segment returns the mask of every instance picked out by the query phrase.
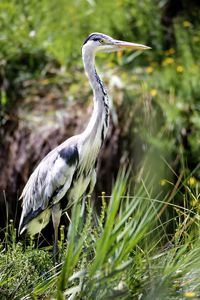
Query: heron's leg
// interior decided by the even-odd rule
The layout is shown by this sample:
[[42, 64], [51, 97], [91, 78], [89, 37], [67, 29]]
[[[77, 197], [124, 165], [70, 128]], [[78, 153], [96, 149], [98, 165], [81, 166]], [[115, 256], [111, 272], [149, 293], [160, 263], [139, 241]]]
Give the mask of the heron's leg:
[[61, 214], [62, 210], [61, 212], [60, 206], [61, 205], [57, 204], [53, 206], [52, 211], [52, 218], [54, 229], [54, 239], [53, 254], [54, 264], [58, 263], [59, 257], [58, 239], [58, 230], [60, 222]]

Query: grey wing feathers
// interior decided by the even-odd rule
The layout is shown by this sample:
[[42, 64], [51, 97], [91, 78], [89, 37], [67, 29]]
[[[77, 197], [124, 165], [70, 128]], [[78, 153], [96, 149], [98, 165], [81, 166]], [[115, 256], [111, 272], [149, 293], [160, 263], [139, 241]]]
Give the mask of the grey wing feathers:
[[35, 170], [30, 177], [21, 195], [20, 199], [23, 199], [22, 207], [23, 207], [21, 218], [20, 222], [19, 231], [23, 231], [23, 227], [32, 219], [49, 206], [57, 202], [62, 198], [69, 188], [77, 165], [78, 159], [78, 151], [76, 146], [66, 146], [63, 144], [52, 151], [43, 159]]

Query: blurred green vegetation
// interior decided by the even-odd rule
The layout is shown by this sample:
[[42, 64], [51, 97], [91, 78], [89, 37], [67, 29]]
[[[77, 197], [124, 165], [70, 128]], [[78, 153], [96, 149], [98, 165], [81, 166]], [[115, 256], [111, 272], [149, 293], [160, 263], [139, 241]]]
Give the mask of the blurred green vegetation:
[[[1, 13], [0, 17], [2, 30], [1, 35], [1, 59], [10, 59], [25, 53], [30, 53], [34, 54], [41, 50], [45, 50], [47, 55], [51, 55], [62, 64], [70, 63], [74, 58], [80, 60], [80, 48], [84, 40], [90, 32], [100, 31], [117, 36], [150, 43], [154, 49], [162, 49], [162, 30], [159, 26], [161, 15], [157, 3], [152, 4], [152, 1], [146, 1], [142, 4], [136, 5], [137, 1], [108, 1], [104, 3], [101, 1], [83, 1], [79, 0], [73, 1], [59, 0], [45, 1], [28, 0], [18, 1], [13, 0], [9, 1], [1, 1], [0, 7]], [[147, 18], [149, 9], [156, 18]], [[73, 65], [77, 62], [74, 59]]]
[[[26, 79], [45, 77], [49, 63], [53, 63], [57, 67], [63, 67], [68, 71], [66, 76], [70, 77], [71, 71], [82, 69], [81, 54], [81, 45], [90, 32], [100, 31], [118, 38], [143, 43], [152, 47], [152, 51], [144, 53], [135, 60], [134, 54], [124, 54], [120, 59], [116, 59], [116, 55], [108, 55], [103, 58], [104, 63], [112, 60], [113, 64], [109, 68], [119, 66], [119, 78], [123, 78], [124, 88], [124, 93], [128, 95], [123, 104], [124, 111], [129, 110], [129, 106], [142, 99], [149, 106], [150, 122], [147, 130], [143, 124], [142, 120], [147, 117], [145, 107], [137, 111], [137, 116], [133, 115], [133, 129], [143, 135], [144, 141], [152, 144], [157, 148], [162, 148], [176, 155], [177, 151], [184, 152], [184, 157], [190, 169], [196, 167], [200, 140], [199, 134], [200, 124], [199, 120], [200, 106], [198, 102], [200, 94], [199, 80], [200, 34], [200, 13], [195, 2], [181, 1], [173, 7], [173, 1], [154, 1], [146, 0], [141, 2], [128, 0], [106, 1], [86, 1], [80, 0], [72, 1], [60, 0], [44, 1], [28, 0], [17, 1], [13, 0], [7, 1], [2, 0], [0, 4], [0, 25], [1, 29], [0, 44], [0, 73], [2, 77], [1, 100], [1, 111], [7, 111], [18, 105], [18, 101], [21, 96], [22, 84]], [[82, 77], [78, 79], [80, 83], [86, 80]], [[131, 84], [134, 89], [128, 89]], [[76, 86], [75, 91], [80, 87]]]

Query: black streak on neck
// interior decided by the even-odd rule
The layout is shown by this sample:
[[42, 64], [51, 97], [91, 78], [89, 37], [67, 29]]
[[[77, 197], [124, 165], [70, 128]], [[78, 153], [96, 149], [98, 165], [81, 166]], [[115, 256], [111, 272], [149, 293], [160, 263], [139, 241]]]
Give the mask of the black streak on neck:
[[102, 100], [104, 104], [105, 110], [105, 119], [106, 127], [108, 127], [109, 110], [109, 107], [105, 100], [106, 96], [107, 98], [107, 93], [101, 80], [96, 71], [96, 68], [95, 70], [95, 77], [97, 81], [98, 82], [100, 87], [103, 94], [103, 96]]
[[100, 78], [97, 73], [95, 69], [95, 77], [97, 81], [98, 82], [102, 92], [106, 97], [107, 93]]

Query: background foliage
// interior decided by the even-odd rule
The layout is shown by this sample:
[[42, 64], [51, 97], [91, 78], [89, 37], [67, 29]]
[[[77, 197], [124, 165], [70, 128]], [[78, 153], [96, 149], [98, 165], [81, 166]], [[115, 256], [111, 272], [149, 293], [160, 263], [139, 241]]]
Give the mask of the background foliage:
[[[17, 99], [21, 82], [28, 78], [39, 77], [44, 74], [48, 61], [53, 61], [69, 70], [71, 68], [82, 68], [80, 48], [85, 37], [93, 31], [101, 31], [121, 39], [137, 41], [151, 46], [153, 51], [143, 54], [135, 60], [130, 54], [127, 64], [127, 56], [117, 60], [113, 54], [113, 61], [118, 64], [125, 65], [124, 69], [120, 68], [120, 72], [124, 72], [124, 86], [132, 85], [134, 89], [129, 93], [133, 101], [137, 101], [138, 95], [146, 98], [152, 114], [158, 113], [160, 121], [156, 117], [157, 131], [153, 133], [154, 142], [166, 149], [166, 144], [171, 150], [175, 150], [183, 143], [184, 150], [190, 153], [191, 168], [195, 167], [200, 140], [198, 136], [199, 122], [199, 75], [200, 37], [199, 32], [199, 10], [195, 9], [195, 2], [179, 1], [177, 5], [173, 5], [170, 1], [144, 1], [138, 5], [137, 1], [108, 1], [104, 4], [100, 1], [68, 1], [62, 0], [58, 1], [13, 1], [1, 1], [0, 8], [1, 36], [0, 43], [1, 51], [0, 55], [3, 84], [1, 92], [1, 108], [3, 109]], [[127, 73], [126, 66], [136, 76], [131, 78]], [[146, 69], [136, 69], [137, 65], [146, 67]], [[110, 61], [111, 55], [103, 59]], [[144, 117], [140, 112], [139, 120]], [[141, 130], [146, 130], [143, 125]]]

